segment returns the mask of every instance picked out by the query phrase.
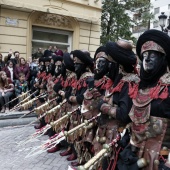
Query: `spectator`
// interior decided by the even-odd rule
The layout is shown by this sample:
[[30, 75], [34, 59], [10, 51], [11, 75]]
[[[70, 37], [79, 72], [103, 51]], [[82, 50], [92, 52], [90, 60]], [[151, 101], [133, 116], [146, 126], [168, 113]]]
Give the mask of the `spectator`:
[[42, 48], [38, 48], [38, 51], [37, 52], [33, 54], [32, 59], [32, 60], [42, 58], [40, 57], [44, 57], [43, 56]]
[[[7, 59], [10, 60], [13, 62], [14, 66], [14, 67], [19, 64], [20, 53], [17, 51], [14, 52], [14, 58], [13, 56]], [[9, 53], [8, 56], [10, 55]]]
[[23, 57], [19, 59], [19, 65], [14, 68], [14, 74], [16, 79], [19, 79], [19, 73], [24, 73], [25, 74], [26, 82], [29, 78], [30, 74], [30, 70], [29, 66], [26, 62], [26, 61]]
[[[1, 111], [2, 113], [7, 112], [9, 112], [9, 104], [7, 104], [9, 102], [9, 98], [13, 95], [14, 86], [10, 78], [9, 79], [4, 71], [0, 71], [0, 99]], [[6, 107], [5, 106], [6, 103]]]
[[44, 57], [52, 57], [52, 53], [53, 53], [52, 49], [52, 45], [51, 47], [50, 45], [48, 49], [44, 51]]
[[12, 61], [10, 59], [7, 63], [6, 67], [3, 68], [3, 71], [5, 71], [8, 78], [10, 78], [12, 81], [13, 83], [14, 77], [14, 66]]
[[63, 51], [57, 48], [59, 47], [55, 46], [54, 47], [54, 53], [58, 56], [63, 56]]
[[39, 70], [38, 63], [38, 59], [33, 59], [33, 60], [30, 64], [30, 87], [31, 89], [34, 83], [35, 79], [37, 76]]
[[27, 92], [28, 90], [28, 84], [26, 80], [25, 74], [23, 73], [19, 73], [19, 80], [16, 80], [15, 85], [15, 93], [16, 97], [17, 97], [23, 93]]
[[0, 72], [5, 66], [5, 62], [3, 61], [3, 57], [1, 53], [0, 54]]

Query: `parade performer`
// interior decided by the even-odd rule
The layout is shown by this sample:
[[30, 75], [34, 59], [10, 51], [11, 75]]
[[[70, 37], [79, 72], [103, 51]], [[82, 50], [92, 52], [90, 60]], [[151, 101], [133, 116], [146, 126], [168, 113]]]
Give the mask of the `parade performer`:
[[[71, 109], [74, 110], [80, 106], [82, 104], [84, 97], [83, 95], [87, 88], [87, 80], [92, 77], [93, 77], [93, 75], [91, 71], [93, 68], [93, 61], [91, 57], [85, 53], [80, 50], [75, 50], [72, 52], [73, 56], [75, 72], [77, 77], [77, 81], [75, 87], [66, 93], [65, 92], [65, 96], [67, 100], [71, 105]], [[74, 137], [70, 137], [67, 141], [71, 144], [70, 145], [66, 151], [60, 154], [61, 156], [65, 156], [69, 154], [72, 154], [66, 159], [69, 161], [75, 160], [77, 157], [76, 152], [74, 148], [74, 144], [73, 144], [76, 139]], [[80, 124], [80, 122], [81, 116], [79, 111], [78, 111], [71, 115], [69, 122], [69, 126], [68, 128], [69, 130], [75, 127]]]
[[[65, 94], [71, 92], [74, 87], [75, 89], [76, 85], [77, 79], [76, 75], [74, 71], [74, 66], [73, 57], [68, 53], [64, 53], [64, 56], [62, 57], [63, 61], [62, 65], [58, 66], [60, 65], [57, 66], [58, 69], [57, 73], [59, 73], [58, 75], [58, 79], [55, 80], [56, 84], [54, 85], [53, 89], [58, 96], [57, 104], [61, 103], [65, 98]], [[71, 103], [65, 102], [57, 112], [55, 115], [53, 120], [51, 120], [51, 124], [53, 124], [54, 121], [57, 120], [66, 114], [67, 112], [72, 111]], [[56, 134], [60, 132], [64, 129], [65, 130], [67, 130], [68, 124], [69, 123], [67, 120], [59, 123], [61, 124], [58, 127], [58, 124], [54, 124], [51, 130], [49, 132], [48, 130], [48, 134], [51, 138], [54, 134]], [[60, 150], [60, 144], [56, 146], [49, 150], [47, 151], [50, 153], [56, 152], [56, 151]], [[59, 57], [61, 57], [60, 55]], [[66, 68], [66, 72], [65, 70]]]
[[169, 154], [170, 142], [169, 129], [170, 121], [169, 123], [170, 113], [170, 102], [169, 98], [170, 92], [169, 85], [170, 87], [170, 75], [169, 71], [170, 57], [170, 37], [166, 34], [160, 31], [156, 30], [148, 30], [141, 35], [138, 40], [136, 48], [137, 54], [142, 62], [140, 73], [140, 78], [141, 80], [138, 85], [132, 89], [133, 93], [129, 94], [133, 101], [133, 105], [129, 113], [129, 116], [132, 122], [131, 127], [132, 134], [131, 135], [130, 144], [119, 154], [118, 170], [136, 170], [140, 169], [147, 170], [170, 170]]
[[[112, 79], [115, 75], [114, 69], [115, 70], [117, 70], [119, 66], [118, 65], [117, 63], [114, 63], [113, 59], [109, 56], [104, 46], [100, 46], [96, 51], [94, 58], [95, 65], [94, 78], [89, 79], [88, 82], [88, 88], [84, 94], [84, 98], [83, 103], [81, 109], [82, 120], [85, 121], [90, 119], [98, 115], [99, 111], [97, 107], [99, 102], [104, 96], [105, 92], [110, 90], [111, 91], [113, 87], [113, 83]], [[92, 142], [94, 138], [96, 131], [97, 127], [96, 125], [96, 121], [92, 121], [86, 128], [81, 140], [77, 141], [75, 147], [78, 154], [78, 162], [72, 162], [71, 165], [74, 166], [78, 166], [83, 164], [89, 160], [93, 155], [94, 154], [92, 150]]]
[[[54, 106], [57, 105], [62, 102], [63, 98], [62, 97], [58, 92], [59, 92], [59, 90], [63, 89], [64, 83], [67, 81], [66, 68], [65, 64], [63, 62], [63, 57], [61, 56], [56, 56], [54, 57], [53, 58], [55, 67], [54, 70], [54, 76], [49, 78], [48, 80], [47, 87], [47, 91], [49, 95], [50, 93], [51, 98], [57, 97], [56, 101], [54, 101]], [[49, 123], [54, 121], [61, 117], [60, 112], [65, 113], [65, 110], [63, 108], [64, 107], [63, 105], [59, 112], [58, 110], [54, 115], [48, 115], [45, 117], [46, 121], [46, 123]], [[62, 130], [58, 130], [56, 133], [53, 129], [49, 129], [48, 132], [49, 137], [53, 136], [55, 134]], [[54, 148], [50, 150], [50, 152], [54, 152], [57, 151], [57, 147], [54, 147]], [[70, 62], [69, 64], [71, 64]]]
[[[114, 69], [115, 75], [112, 79], [114, 83], [111, 90], [109, 91], [106, 90], [104, 98], [98, 104], [98, 108], [101, 112], [101, 116], [98, 120], [98, 128], [93, 142], [95, 155], [102, 149], [102, 145], [111, 143], [112, 141], [125, 126], [126, 126], [127, 122], [128, 114], [132, 105], [132, 101], [128, 95], [129, 91], [129, 85], [135, 84], [136, 79], [137, 77], [137, 82], [139, 81], [138, 77], [135, 75], [133, 73], [136, 62], [136, 57], [132, 50], [132, 45], [124, 40], [120, 40], [116, 42], [108, 42], [106, 45], [106, 49], [109, 55], [115, 63], [116, 62], [119, 66], [116, 71]], [[124, 147], [129, 141], [129, 135], [127, 134], [122, 141], [122, 145], [118, 147], [113, 149], [111, 156], [103, 160], [102, 168], [105, 169], [114, 167], [116, 163], [116, 160], [120, 150], [119, 148]], [[110, 72], [114, 72], [111, 69]]]
[[[48, 77], [49, 79], [52, 75], [50, 74], [53, 72], [52, 67], [50, 63], [50, 60], [52, 59], [48, 58], [44, 58], [39, 61], [43, 62], [40, 67], [40, 72], [37, 76], [38, 80], [36, 82], [34, 86], [39, 89], [39, 94], [41, 94], [45, 92], [47, 92], [47, 83]], [[41, 120], [40, 118], [40, 122], [39, 124], [34, 126], [35, 129], [39, 129], [46, 125], [44, 118], [44, 116]], [[44, 103], [47, 98], [42, 97], [40, 98], [39, 99], [40, 103]], [[41, 113], [43, 112], [39, 113], [39, 114], [43, 114]]]

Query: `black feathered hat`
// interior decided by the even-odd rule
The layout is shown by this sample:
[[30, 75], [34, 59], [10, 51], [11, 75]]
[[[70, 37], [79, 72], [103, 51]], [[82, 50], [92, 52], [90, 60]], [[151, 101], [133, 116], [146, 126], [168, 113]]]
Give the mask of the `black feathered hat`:
[[69, 71], [74, 71], [75, 70], [74, 65], [73, 59], [71, 57], [69, 53], [64, 53], [63, 57], [64, 63], [66, 67], [66, 69], [71, 70]]
[[101, 46], [98, 48], [97, 49], [94, 55], [94, 59], [96, 60], [96, 55], [100, 52], [105, 52], [107, 56], [108, 54], [105, 46]]
[[94, 67], [93, 66], [93, 59], [89, 56], [91, 55], [88, 55], [82, 51], [80, 50], [74, 50], [73, 53], [73, 57], [77, 57], [81, 62], [90, 68]]
[[50, 62], [52, 60], [50, 58], [46, 57], [44, 57], [43, 60], [43, 62]]
[[44, 62], [44, 57], [40, 57], [39, 59], [39, 63], [42, 62]]
[[132, 45], [128, 42], [124, 40], [119, 40], [119, 41], [115, 43], [116, 42], [108, 42], [106, 45], [106, 49], [108, 53], [113, 59], [113, 60], [121, 65], [125, 68], [126, 68], [125, 71], [130, 72], [133, 70], [137, 60], [135, 53], [132, 50]]
[[114, 61], [110, 55], [109, 56], [105, 46], [100, 46], [96, 51], [94, 56], [94, 60], [97, 60], [97, 58], [102, 57], [106, 59], [111, 62], [115, 62]]
[[62, 61], [61, 62], [63, 61], [63, 57], [62, 56], [52, 55], [52, 59], [54, 60], [54, 63], [58, 61]]
[[136, 49], [137, 54], [140, 59], [142, 60], [142, 57], [141, 52], [144, 52], [140, 50], [142, 50], [142, 48], [143, 44], [147, 42], [152, 41], [159, 45], [164, 51], [167, 57], [167, 60], [170, 66], [170, 37], [166, 34], [158, 30], [150, 29], [152, 30], [148, 30], [143, 33], [139, 38], [137, 42]]

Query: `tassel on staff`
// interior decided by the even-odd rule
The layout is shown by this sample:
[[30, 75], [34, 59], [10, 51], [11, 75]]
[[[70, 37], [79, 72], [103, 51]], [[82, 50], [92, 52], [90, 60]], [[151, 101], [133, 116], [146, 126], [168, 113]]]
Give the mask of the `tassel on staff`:
[[45, 134], [45, 132], [51, 128], [51, 125], [47, 124], [47, 125], [43, 127], [40, 129], [39, 129], [34, 133], [24, 140], [18, 143], [18, 146], [24, 145], [30, 142], [32, 142], [36, 139], [40, 137]]
[[38, 96], [37, 96], [31, 100], [29, 100], [29, 101], [19, 105], [19, 106], [16, 107], [16, 106], [9, 111], [12, 111], [23, 108], [24, 110], [29, 108], [33, 105], [33, 101], [34, 102], [44, 95], [46, 96], [48, 94], [44, 93], [42, 94], [41, 94]]
[[67, 112], [66, 115], [65, 115], [57, 120], [53, 122], [50, 123], [51, 127], [55, 129], [56, 132], [56, 128], [57, 130], [62, 123], [63, 125], [65, 121], [66, 122], [72, 114], [76, 112], [78, 109], [79, 111], [79, 107], [70, 112]]
[[23, 100], [18, 103], [15, 107], [17, 107], [25, 102], [29, 101], [29, 100], [31, 97], [32, 96], [37, 92], [39, 91], [37, 90], [28, 96]]
[[56, 137], [51, 138], [53, 139], [48, 140], [42, 145], [38, 147], [33, 149], [28, 155], [27, 157], [30, 157], [35, 155], [40, 154], [55, 146], [60, 142], [64, 140], [74, 133], [75, 133], [81, 129], [84, 128], [89, 125], [89, 123], [97, 119], [97, 117], [101, 115], [100, 112], [98, 115], [94, 117], [79, 125], [68, 131], [63, 131], [63, 130], [58, 134], [54, 136]]
[[64, 101], [50, 110], [46, 112], [42, 115], [41, 114], [39, 118], [38, 116], [38, 118], [27, 125], [25, 126], [28, 126], [36, 122], [41, 119], [45, 116], [49, 114], [51, 114], [55, 112], [57, 112], [57, 110], [59, 110], [63, 104], [64, 104], [68, 101], [66, 100], [64, 100]]
[[22, 94], [10, 101], [5, 104], [6, 105], [18, 99], [26, 96], [31, 90], [28, 91]]
[[19, 119], [24, 117], [34, 112], [36, 112], [42, 109], [47, 108], [50, 103], [57, 99], [57, 97], [53, 99], [46, 102], [40, 106], [27, 113], [26, 113], [19, 118]]
[[[27, 139], [26, 138], [26, 142], [24, 142], [26, 143], [22, 142], [23, 144], [30, 142], [34, 139], [38, 138], [44, 134], [58, 122], [56, 121], [54, 122], [50, 122], [52, 123], [48, 124], [40, 129], [38, 130]], [[28, 126], [36, 122], [42, 118], [47, 114], [49, 114], [47, 113], [51, 111], [49, 111], [47, 112], [42, 115], [37, 119], [33, 121], [27, 125], [25, 126]], [[67, 102], [67, 100], [64, 100], [64, 101], [55, 107], [55, 109], [58, 108], [60, 108], [63, 104]], [[77, 109], [73, 111], [68, 113], [68, 115], [70, 115], [75, 112], [78, 108]]]
[[85, 165], [81, 166], [80, 166], [76, 169], [81, 170], [87, 170], [95, 168], [93, 167], [95, 166], [99, 164], [100, 164], [100, 163], [104, 156], [105, 157], [110, 151], [111, 153], [111, 148], [114, 146], [116, 146], [118, 142], [121, 138], [120, 134], [118, 134], [114, 140], [110, 143], [109, 144], [105, 144], [103, 145], [103, 149], [96, 155], [88, 161]]
[[32, 150], [26, 157], [27, 158], [40, 154], [47, 151], [47, 150], [52, 148], [54, 147], [53, 143], [54, 139], [55, 141], [57, 137], [58, 141], [59, 142], [65, 139], [64, 132], [64, 131], [59, 132], [61, 133], [56, 134], [49, 139], [43, 144], [37, 147], [34, 147]]

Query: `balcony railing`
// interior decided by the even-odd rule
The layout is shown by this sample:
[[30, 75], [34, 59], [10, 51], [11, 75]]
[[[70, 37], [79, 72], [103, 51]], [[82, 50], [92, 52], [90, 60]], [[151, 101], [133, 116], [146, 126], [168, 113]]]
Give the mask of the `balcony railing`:
[[132, 29], [133, 34], [134, 33], [143, 32], [147, 30], [149, 28], [146, 26], [138, 25], [140, 26], [134, 26]]

